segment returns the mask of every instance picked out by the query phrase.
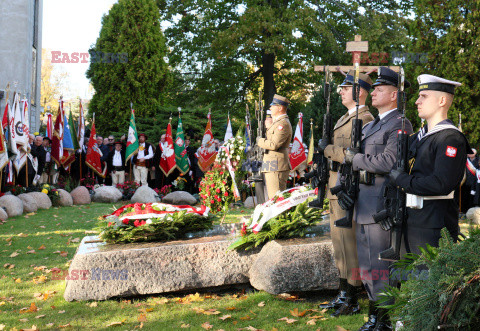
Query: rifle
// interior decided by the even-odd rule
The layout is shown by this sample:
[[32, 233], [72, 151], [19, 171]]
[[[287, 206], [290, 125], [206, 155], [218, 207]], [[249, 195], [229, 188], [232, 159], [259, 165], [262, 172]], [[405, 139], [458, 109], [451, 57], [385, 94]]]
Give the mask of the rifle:
[[[316, 152], [313, 156], [313, 170], [308, 173], [304, 176], [306, 180], [312, 179], [311, 183], [314, 188], [318, 188], [317, 198], [309, 203], [309, 207], [312, 208], [322, 209], [326, 192], [326, 188], [329, 178], [328, 159], [325, 157], [323, 152]], [[324, 90], [324, 94], [326, 101], [326, 113], [323, 118], [322, 137], [322, 141], [324, 141], [328, 144], [332, 144], [332, 116], [330, 113], [330, 103], [331, 85], [330, 87], [331, 74], [327, 66], [325, 73]]]
[[[331, 193], [335, 195], [343, 191], [354, 201], [357, 199], [359, 188], [359, 172], [353, 170], [352, 164], [346, 163], [341, 165], [340, 174], [340, 185], [331, 188]], [[360, 92], [359, 77], [360, 69], [358, 63], [355, 63], [354, 82], [352, 91], [353, 95], [353, 100], [356, 101], [356, 114], [355, 119], [352, 120], [351, 143], [351, 148], [354, 149], [360, 150], [361, 144], [362, 126], [363, 122], [358, 116], [360, 103], [359, 96]], [[347, 216], [335, 221], [335, 227], [351, 228], [353, 219], [354, 205], [352, 205], [347, 211]]]
[[[407, 217], [406, 210], [406, 193], [399, 188], [393, 185], [386, 184], [384, 188], [383, 196], [384, 200], [384, 209], [374, 215], [373, 218], [376, 223], [381, 222], [382, 228], [387, 231], [390, 230], [390, 248], [379, 253], [379, 259], [387, 261], [397, 261], [400, 257], [400, 249], [402, 233], [402, 229]], [[397, 137], [397, 155], [396, 168], [408, 173], [408, 135], [405, 131], [405, 104], [406, 98], [404, 90], [404, 72], [402, 67], [400, 67], [399, 76], [400, 76], [398, 89], [397, 106], [398, 110], [402, 115], [402, 128]]]

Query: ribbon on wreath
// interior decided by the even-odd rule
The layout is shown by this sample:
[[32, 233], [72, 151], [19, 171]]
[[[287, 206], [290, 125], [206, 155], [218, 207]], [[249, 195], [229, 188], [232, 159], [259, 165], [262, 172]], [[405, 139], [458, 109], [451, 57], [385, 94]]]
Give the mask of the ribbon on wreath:
[[241, 200], [240, 199], [240, 193], [238, 188], [236, 184], [235, 173], [235, 172], [230, 160], [230, 154], [228, 148], [227, 149], [224, 145], [220, 148], [223, 149], [227, 157], [226, 160], [226, 166], [232, 178], [233, 185], [233, 189], [234, 197], [235, 201]]
[[[118, 217], [122, 221], [126, 219], [134, 219], [136, 220], [141, 219], [158, 218], [162, 218], [170, 214], [186, 211], [186, 213], [193, 213], [204, 217], [208, 216], [210, 209], [203, 205], [197, 208], [187, 205], [173, 205], [161, 203], [149, 203], [145, 204], [138, 203], [126, 205], [118, 209], [113, 213], [103, 217], [114, 216]], [[134, 210], [130, 212], [125, 214], [120, 217], [121, 214], [129, 208], [134, 208]]]
[[[301, 186], [289, 189], [288, 189], [276, 194], [273, 198], [261, 205], [257, 205], [252, 216], [252, 221], [249, 227], [255, 233], [261, 231], [265, 223], [291, 208], [296, 206], [305, 201], [309, 198], [317, 196], [317, 189], [311, 189], [307, 186]], [[290, 196], [286, 198], [284, 196], [290, 193]]]

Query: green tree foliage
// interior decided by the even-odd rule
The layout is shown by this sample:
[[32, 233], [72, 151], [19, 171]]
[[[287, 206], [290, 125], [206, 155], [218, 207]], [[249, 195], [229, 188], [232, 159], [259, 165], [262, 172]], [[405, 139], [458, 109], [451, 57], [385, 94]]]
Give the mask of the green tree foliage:
[[[463, 121], [462, 127], [471, 144], [478, 145], [480, 141], [480, 69], [478, 63], [480, 56], [480, 28], [478, 24], [480, 17], [480, 0], [467, 1], [453, 0], [448, 1], [428, 0], [415, 0], [415, 10], [416, 19], [411, 22], [412, 40], [412, 51], [429, 54], [427, 64], [409, 66], [409, 74], [414, 77], [426, 73], [461, 82], [462, 86], [456, 90], [454, 102], [448, 117], [458, 124], [459, 112], [461, 112], [463, 118], [468, 120]], [[410, 105], [411, 113], [410, 118], [418, 118], [413, 103], [415, 98], [412, 98]], [[417, 91], [416, 80], [412, 90]]]
[[[89, 115], [95, 112], [96, 116], [96, 126], [103, 132], [127, 130], [130, 112], [130, 103], [133, 102], [137, 119], [152, 117], [165, 102], [164, 92], [170, 80], [168, 66], [165, 60], [167, 52], [164, 36], [160, 26], [160, 15], [155, 0], [119, 0], [102, 19], [102, 29], [96, 43], [89, 51], [91, 57], [97, 59], [91, 63], [87, 73], [96, 92], [91, 101]], [[105, 53], [128, 53], [128, 63], [111, 63], [114, 58]], [[99, 53], [104, 55], [99, 57]]]
[[[393, 50], [402, 50], [408, 42], [406, 14], [412, 1], [385, 1], [375, 0], [351, 2], [342, 0], [316, 1], [304, 1], [296, 0], [238, 1], [158, 0], [164, 20], [170, 23], [165, 31], [168, 45], [171, 50], [169, 59], [176, 76], [171, 97], [179, 106], [186, 107], [192, 104], [203, 107], [211, 106], [213, 111], [220, 111], [224, 118], [228, 109], [233, 115], [232, 123], [244, 120], [244, 102], [249, 103], [251, 109], [259, 90], [263, 90], [266, 108], [276, 91], [293, 101], [292, 112], [300, 111], [310, 98], [311, 94], [323, 77], [313, 71], [314, 64], [351, 64], [351, 55], [345, 52], [345, 42], [353, 39], [354, 34], [362, 34], [365, 40], [369, 40], [371, 52], [389, 52]], [[337, 84], [344, 77], [337, 76]], [[379, 63], [367, 63], [375, 66]]]

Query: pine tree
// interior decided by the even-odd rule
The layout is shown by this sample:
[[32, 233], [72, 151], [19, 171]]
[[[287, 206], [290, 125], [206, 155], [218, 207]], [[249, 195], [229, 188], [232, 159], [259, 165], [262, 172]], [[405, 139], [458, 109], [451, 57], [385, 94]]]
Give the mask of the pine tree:
[[143, 118], [152, 117], [164, 103], [165, 97], [164, 92], [168, 86], [170, 79], [168, 67], [164, 59], [167, 52], [164, 36], [160, 26], [160, 14], [155, 0], [119, 0], [102, 19], [102, 29], [95, 45], [89, 51], [92, 60], [87, 73], [96, 92], [91, 101], [89, 115], [95, 112], [96, 124], [102, 132], [115, 131], [122, 131], [127, 129], [130, 115], [130, 103], [133, 103], [137, 118]]

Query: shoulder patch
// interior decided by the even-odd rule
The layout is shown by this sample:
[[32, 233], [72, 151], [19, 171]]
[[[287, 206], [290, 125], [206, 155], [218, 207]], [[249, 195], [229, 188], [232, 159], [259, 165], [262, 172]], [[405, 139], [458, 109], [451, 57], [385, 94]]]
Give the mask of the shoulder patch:
[[283, 126], [281, 125], [280, 124], [277, 128], [279, 129], [277, 130], [281, 130], [279, 131], [283, 130]]
[[445, 155], [452, 158], [456, 157], [457, 152], [457, 148], [451, 146], [447, 146]]

